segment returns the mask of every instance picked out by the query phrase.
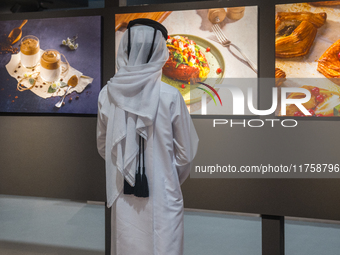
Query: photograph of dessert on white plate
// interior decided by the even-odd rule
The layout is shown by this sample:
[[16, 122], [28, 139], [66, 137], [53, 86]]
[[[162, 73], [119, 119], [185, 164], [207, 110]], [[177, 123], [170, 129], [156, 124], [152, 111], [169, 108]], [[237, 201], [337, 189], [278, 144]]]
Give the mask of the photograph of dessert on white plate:
[[[169, 52], [169, 58], [163, 68], [162, 81], [178, 89], [181, 93], [191, 114], [202, 115], [202, 96], [206, 96], [206, 115], [231, 115], [233, 111], [232, 106], [232, 97], [228, 89], [218, 86], [227, 78], [257, 78], [257, 6], [242, 7], [208, 9], [179, 11], [117, 14], [115, 18], [116, 40], [116, 53], [123, 34], [126, 30], [129, 21], [139, 18], [147, 18], [155, 20], [163, 24], [168, 31], [167, 45]], [[254, 88], [255, 98], [255, 106], [257, 103], [257, 84]]]

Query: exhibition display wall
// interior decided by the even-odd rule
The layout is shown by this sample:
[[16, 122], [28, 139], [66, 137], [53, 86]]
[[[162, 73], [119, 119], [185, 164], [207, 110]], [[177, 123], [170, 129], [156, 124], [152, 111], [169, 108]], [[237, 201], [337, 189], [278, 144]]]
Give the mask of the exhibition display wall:
[[[93, 93], [86, 93], [86, 90], [79, 94], [75, 92], [67, 96], [65, 105], [56, 110], [54, 105], [61, 97], [48, 98], [46, 102], [31, 91], [17, 91], [17, 81], [9, 75], [6, 69], [7, 62], [1, 62], [1, 79], [5, 79], [1, 86], [5, 99], [0, 102], [5, 106], [1, 109], [0, 126], [1, 134], [0, 140], [3, 153], [1, 153], [0, 194], [7, 194], [83, 200], [105, 201], [105, 181], [104, 164], [97, 152], [95, 132], [96, 128], [97, 95], [103, 83], [104, 64], [107, 60], [103, 58], [103, 38], [102, 9], [65, 11], [32, 13], [23, 13], [7, 15], [1, 15], [1, 22], [20, 24], [24, 19], [29, 21], [22, 27], [23, 33], [29, 33], [24, 27], [29, 25], [32, 20], [37, 20], [41, 30], [37, 30], [41, 35], [41, 48], [53, 47], [60, 52], [65, 51], [65, 55], [76, 55], [69, 60], [74, 65], [86, 75], [92, 75], [93, 83], [89, 84], [87, 89], [93, 89]], [[88, 30], [82, 39], [78, 37], [79, 48], [74, 51], [61, 44], [64, 37], [73, 37], [80, 32], [77, 28], [77, 24], [69, 23], [63, 28], [59, 28], [61, 34], [49, 33], [50, 28], [43, 26], [44, 22], [67, 20], [96, 21], [91, 24], [82, 25], [81, 30], [90, 27], [98, 29], [94, 31]], [[97, 43], [92, 51], [82, 51], [90, 47], [92, 38]], [[15, 91], [12, 100], [7, 100], [9, 89]], [[95, 56], [94, 59], [88, 59], [89, 63], [83, 62], [86, 58], [85, 53], [89, 56]], [[0, 58], [10, 60], [10, 54], [2, 54]], [[5, 31], [6, 35], [15, 27], [11, 26], [9, 31]], [[52, 28], [58, 26], [58, 22], [52, 24]], [[14, 109], [14, 103], [22, 106]], [[46, 41], [54, 44], [46, 46]], [[96, 72], [83, 72], [92, 69]], [[105, 65], [109, 69], [112, 63]], [[110, 46], [110, 38], [106, 44]], [[108, 30], [106, 38], [110, 37]], [[26, 111], [29, 106], [32, 111]], [[71, 33], [64, 34], [64, 30]], [[92, 60], [96, 63], [92, 66]], [[46, 36], [42, 35], [45, 30]], [[82, 45], [79, 41], [84, 40]], [[28, 102], [27, 98], [33, 100]], [[59, 40], [54, 40], [57, 36]], [[70, 101], [70, 97], [74, 98]], [[38, 109], [42, 111], [34, 111]]]
[[[216, 87], [228, 78], [257, 78], [257, 70], [252, 70], [250, 66], [244, 61], [240, 61], [240, 57], [236, 55], [237, 51], [235, 48], [225, 47], [219, 42], [216, 36], [218, 32], [227, 33], [228, 39], [240, 48], [249, 58], [252, 63], [257, 63], [257, 38], [258, 30], [257, 23], [258, 17], [257, 6], [229, 8], [227, 12], [225, 8], [219, 8], [192, 10], [116, 14], [115, 21], [116, 35], [116, 51], [129, 21], [138, 18], [150, 18], [162, 23], [167, 28], [169, 36], [167, 42], [168, 49], [173, 53], [174, 58], [170, 58], [163, 68], [162, 81], [178, 89], [181, 93], [186, 103], [189, 112], [193, 115], [201, 115], [202, 109], [202, 95], [207, 94], [212, 96], [208, 98], [207, 107], [209, 115], [231, 115], [232, 101], [228, 97], [228, 91]], [[257, 105], [257, 83], [253, 86], [255, 99], [253, 104]], [[236, 16], [232, 11], [236, 12]], [[199, 69], [199, 73], [195, 71]], [[221, 22], [213, 24], [218, 21]]]
[[[193, 114], [194, 123], [200, 140], [198, 152], [193, 164], [193, 175], [182, 186], [185, 208], [214, 210], [260, 214], [265, 216], [267, 226], [273, 226], [269, 220], [285, 216], [340, 220], [340, 206], [338, 200], [340, 192], [339, 178], [327, 178], [316, 173], [293, 175], [259, 175], [255, 178], [250, 178], [245, 175], [240, 178], [230, 178], [226, 173], [222, 177], [207, 173], [195, 175], [195, 166], [234, 166], [238, 169], [242, 166], [302, 166], [314, 164], [323, 164], [335, 166], [339, 164], [338, 155], [340, 148], [337, 138], [339, 124], [337, 118], [321, 118], [296, 116], [297, 126], [293, 128], [286, 128], [281, 123], [285, 117], [278, 117], [278, 112], [265, 116], [259, 116], [250, 118], [263, 120], [266, 125], [257, 128], [248, 126], [249, 116], [223, 116], [223, 111], [219, 117], [226, 124], [214, 126], [214, 116]], [[97, 153], [96, 144], [96, 118], [94, 114], [93, 97], [99, 91], [86, 95], [86, 90], [80, 94], [78, 100], [67, 101], [58, 114], [51, 107], [58, 99], [45, 105], [40, 98], [31, 91], [18, 92], [14, 88], [14, 93], [18, 93], [18, 98], [10, 100], [6, 98], [7, 94], [0, 90], [0, 142], [1, 149], [0, 194], [62, 198], [77, 200], [105, 201], [105, 175], [104, 162]], [[118, 16], [136, 13], [173, 12], [168, 16], [180, 13], [190, 13], [199, 17], [200, 10], [246, 6], [245, 18], [248, 10], [256, 11], [257, 33], [252, 32], [253, 40], [247, 39], [255, 52], [245, 52], [258, 67], [258, 76], [245, 64], [240, 72], [245, 72], [254, 78], [275, 78], [275, 66], [286, 72], [287, 78], [310, 78], [314, 73], [323, 78], [314, 68], [317, 63], [311, 62], [319, 59], [325, 50], [337, 40], [338, 33], [329, 32], [334, 26], [336, 19], [332, 17], [323, 28], [319, 28], [315, 41], [310, 50], [311, 54], [296, 60], [277, 59], [275, 51], [275, 20], [276, 10], [287, 10], [285, 4], [297, 1], [245, 0], [238, 1], [198, 2], [167, 4], [159, 4], [144, 6], [118, 7], [118, 1], [106, 1], [104, 9], [58, 11], [1, 15], [0, 20], [1, 24], [11, 24], [16, 21], [28, 20], [27, 27], [32, 20], [47, 20], [53, 18], [64, 18], [68, 19], [83, 17], [100, 21], [101, 43], [96, 39], [95, 50], [101, 52], [100, 58], [86, 59], [80, 63], [79, 71], [92, 78], [91, 89], [97, 89], [99, 83], [102, 87], [115, 74], [115, 52], [117, 40], [115, 20]], [[269, 85], [259, 79], [257, 86], [257, 109], [270, 109], [272, 102], [272, 89], [276, 84]], [[1, 82], [0, 88], [17, 87], [15, 79], [8, 76], [4, 61], [0, 65]], [[241, 21], [226, 23], [224, 28], [226, 33], [239, 33], [235, 30], [227, 30]], [[75, 51], [67, 51], [67, 54], [75, 54], [88, 47], [84, 41]], [[226, 67], [230, 62], [235, 61], [234, 56], [222, 54]], [[223, 69], [223, 76], [230, 77], [232, 67]], [[320, 40], [321, 36], [329, 33], [332, 37], [332, 41]], [[231, 119], [235, 119], [243, 124], [230, 126]], [[265, 119], [278, 119], [273, 127]], [[34, 107], [25, 112], [23, 102]], [[338, 10], [336, 6], [331, 13], [335, 17]], [[300, 77], [298, 70], [309, 77]], [[213, 42], [213, 32], [207, 40]], [[215, 40], [214, 45], [224, 51]], [[72, 31], [71, 38], [79, 31]], [[189, 32], [177, 32], [184, 35]], [[282, 86], [290, 87], [284, 82]], [[87, 98], [91, 106], [86, 104]], [[90, 73], [92, 67], [95, 73]]]

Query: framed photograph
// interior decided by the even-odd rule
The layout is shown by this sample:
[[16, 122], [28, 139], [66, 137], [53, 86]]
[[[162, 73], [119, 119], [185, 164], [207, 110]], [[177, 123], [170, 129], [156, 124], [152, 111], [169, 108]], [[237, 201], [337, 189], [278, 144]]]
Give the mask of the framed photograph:
[[[324, 1], [322, 2], [314, 2], [276, 5], [276, 18], [275, 22], [276, 32], [275, 48], [276, 60], [276, 69], [275, 73], [276, 81], [276, 86], [302, 88], [308, 90], [311, 94], [311, 99], [302, 105], [311, 113], [310, 117], [327, 117], [340, 116], [340, 17], [340, 1]], [[301, 117], [306, 116], [294, 105], [287, 105], [286, 110], [286, 116], [294, 116]], [[286, 96], [290, 99], [296, 99], [305, 97], [300, 93], [292, 93]], [[281, 116], [281, 109], [276, 114]]]
[[101, 16], [84, 16], [80, 17], [71, 17], [39, 19], [0, 21], [2, 32], [0, 38], [1, 49], [0, 54], [0, 112], [13, 113], [36, 113], [59, 114], [96, 114], [98, 94], [101, 88]]
[[[258, 19], [256, 6], [208, 9], [190, 10], [181, 10], [157, 12], [132, 13], [116, 14], [115, 20], [116, 38], [116, 53], [123, 34], [130, 20], [138, 18], [147, 18], [155, 20], [163, 24], [168, 30], [167, 46], [169, 51], [169, 59], [163, 68], [162, 81], [177, 88], [181, 93], [187, 105], [189, 112], [193, 115], [233, 115], [232, 94], [224, 85], [228, 78], [248, 78], [252, 79], [254, 102], [255, 108], [257, 104], [257, 47]], [[240, 89], [246, 91], [249, 84], [238, 82]]]

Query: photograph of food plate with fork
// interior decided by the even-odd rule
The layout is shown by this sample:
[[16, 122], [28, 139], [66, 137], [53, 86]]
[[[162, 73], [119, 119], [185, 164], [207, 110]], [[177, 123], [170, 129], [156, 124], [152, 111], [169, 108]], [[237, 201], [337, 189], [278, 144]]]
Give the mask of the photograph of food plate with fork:
[[[169, 58], [163, 68], [162, 81], [177, 88], [181, 93], [191, 114], [202, 115], [202, 96], [206, 96], [206, 115], [231, 115], [233, 111], [232, 106], [232, 94], [227, 88], [219, 87], [228, 78], [257, 78], [257, 6], [251, 6], [243, 7], [174, 11], [138, 13], [117, 14], [115, 18], [116, 40], [116, 53], [123, 34], [126, 30], [129, 21], [139, 18], [147, 18], [155, 20], [163, 24], [168, 30], [167, 46], [169, 51]], [[257, 106], [257, 84], [254, 84], [254, 105]], [[242, 90], [246, 91], [246, 86]]]
[[[340, 6], [340, 1], [322, 1], [320, 2], [313, 2], [277, 5], [275, 25], [276, 29], [276, 68], [275, 72], [276, 82], [276, 86], [291, 87], [295, 87], [307, 89], [311, 94], [310, 100], [302, 105], [309, 111], [312, 117], [327, 117], [340, 116]], [[286, 110], [286, 116], [304, 117], [305, 115], [294, 105], [287, 105]], [[290, 93], [287, 98], [294, 99], [306, 97], [301, 93]], [[277, 109], [276, 115], [281, 115], [281, 110]]]

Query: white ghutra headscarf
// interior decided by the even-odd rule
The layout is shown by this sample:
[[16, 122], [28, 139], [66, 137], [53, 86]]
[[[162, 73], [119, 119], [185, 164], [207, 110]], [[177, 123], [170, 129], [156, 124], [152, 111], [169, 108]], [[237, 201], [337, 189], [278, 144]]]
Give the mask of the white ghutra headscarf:
[[[107, 82], [109, 101], [115, 105], [112, 123], [113, 127], [113, 136], [112, 157], [116, 164], [118, 170], [117, 174], [122, 174], [132, 187], [135, 183], [135, 173], [139, 147], [138, 143], [139, 135], [147, 140], [147, 127], [153, 124], [157, 111], [160, 98], [160, 92], [162, 69], [163, 66], [168, 59], [169, 55], [165, 39], [160, 31], [156, 32], [152, 56], [147, 64], [147, 59], [150, 51], [154, 36], [154, 28], [149, 26], [141, 25], [131, 26], [131, 49], [129, 58], [128, 56], [128, 29], [124, 33], [118, 49], [117, 58], [117, 73]], [[114, 198], [118, 196], [122, 189], [121, 187], [117, 194], [113, 194]]]

